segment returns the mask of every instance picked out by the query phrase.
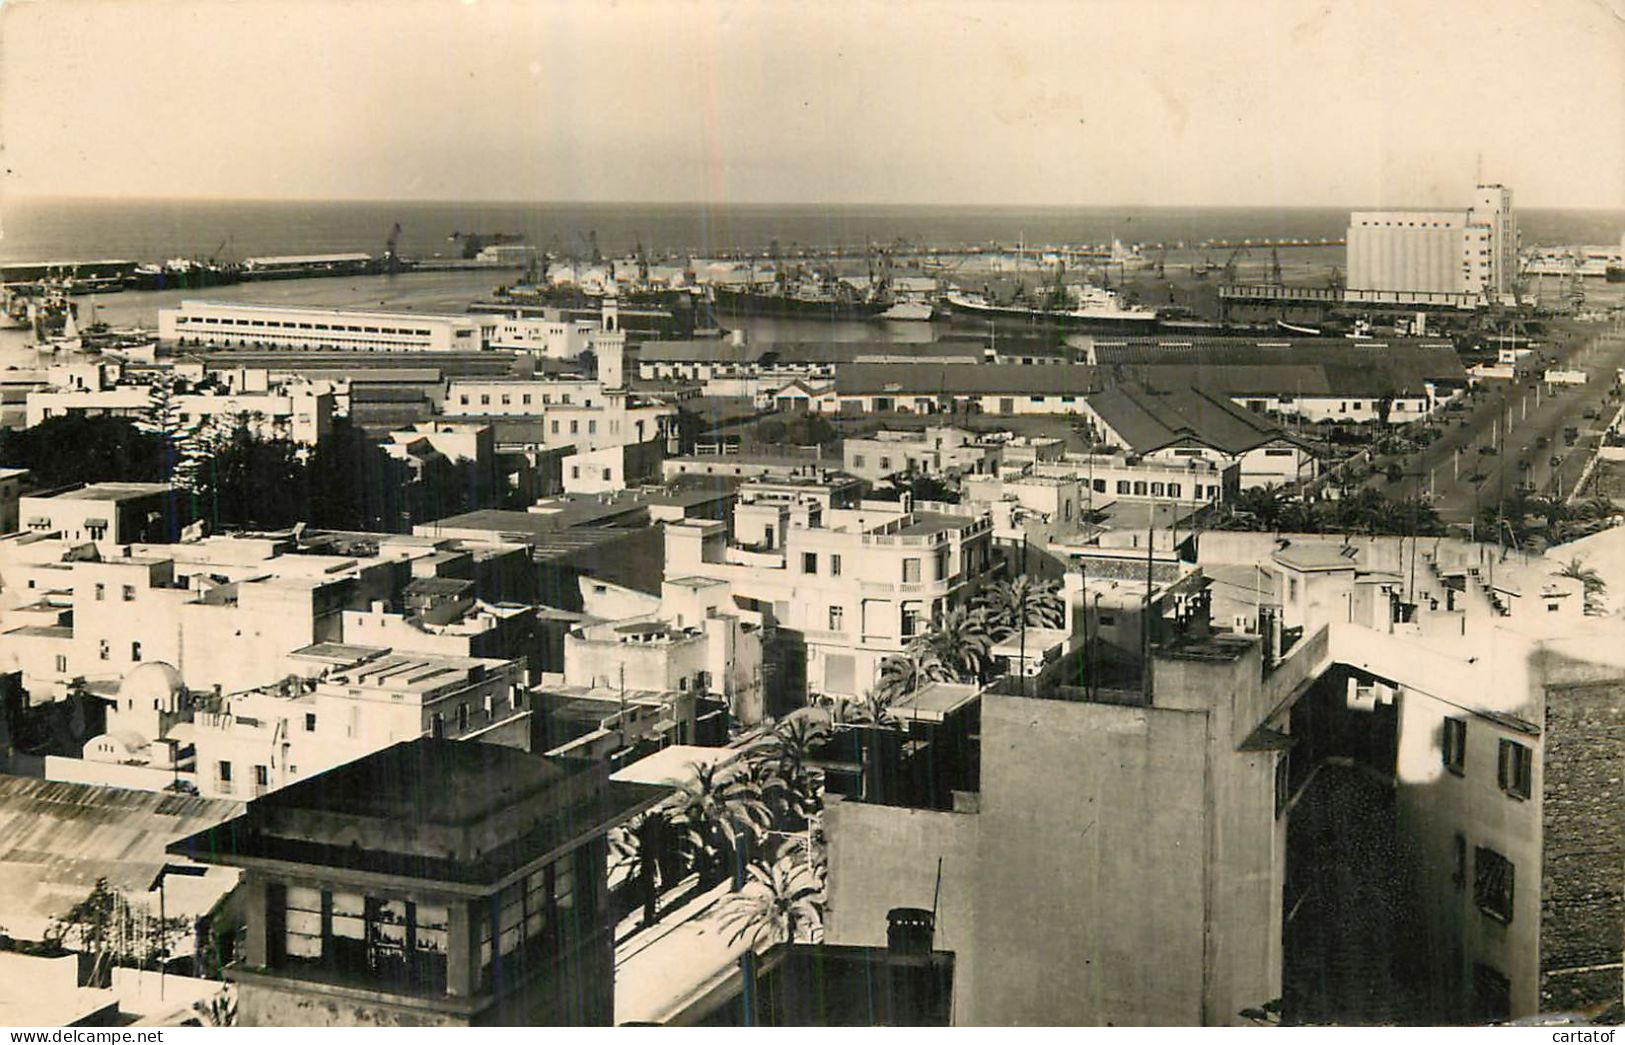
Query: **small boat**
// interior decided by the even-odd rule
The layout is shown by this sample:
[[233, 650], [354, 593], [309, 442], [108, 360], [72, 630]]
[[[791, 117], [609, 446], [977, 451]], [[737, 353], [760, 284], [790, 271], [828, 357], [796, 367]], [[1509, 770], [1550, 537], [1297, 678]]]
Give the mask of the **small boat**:
[[1279, 329], [1286, 332], [1313, 337], [1319, 337], [1323, 333], [1318, 329], [1292, 324], [1278, 318], [1276, 322]]
[[929, 300], [899, 300], [877, 315], [879, 319], [895, 321], [928, 322], [936, 318], [936, 309]]

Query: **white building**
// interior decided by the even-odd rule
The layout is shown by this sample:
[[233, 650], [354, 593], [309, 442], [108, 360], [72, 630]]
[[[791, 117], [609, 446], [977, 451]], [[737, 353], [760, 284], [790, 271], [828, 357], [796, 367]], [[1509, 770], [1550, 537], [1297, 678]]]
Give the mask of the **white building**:
[[1518, 274], [1518, 232], [1511, 191], [1500, 185], [1479, 185], [1470, 208], [1462, 210], [1352, 212], [1347, 235], [1348, 269], [1346, 299], [1353, 302], [1437, 304], [1470, 307], [1486, 299], [1494, 301], [1510, 297]]
[[170, 484], [104, 482], [21, 496], [18, 501], [19, 524], [29, 532], [43, 535], [56, 534], [70, 541], [126, 543], [166, 538], [175, 507], [172, 502], [179, 496]]
[[475, 740], [529, 750], [529, 711], [520, 667], [509, 661], [375, 650], [313, 684], [295, 683], [229, 695], [194, 708], [191, 722], [199, 791], [205, 797], [250, 799], [404, 740], [425, 736]]
[[[314, 446], [330, 433], [337, 399], [330, 383], [290, 379], [259, 392], [232, 391], [216, 386], [191, 390], [182, 389], [171, 395], [168, 408], [181, 426], [216, 419], [241, 424], [258, 437], [266, 439], [286, 439], [304, 446]], [[150, 384], [128, 383], [96, 388], [49, 388], [28, 392], [26, 404], [26, 424], [31, 427], [51, 418], [75, 415], [138, 418], [149, 416], [155, 406]]]
[[374, 351], [480, 351], [486, 349], [499, 320], [494, 316], [402, 313], [189, 300], [176, 307], [159, 310], [159, 340], [169, 343], [247, 347]]
[[726, 702], [734, 719], [748, 726], [760, 722], [763, 711], [761, 629], [743, 620], [733, 604], [727, 581], [701, 577], [680, 577], [664, 581], [659, 599], [648, 599], [648, 612], [606, 622], [585, 621], [567, 632], [564, 642], [564, 683], [591, 689], [630, 689], [707, 695]]
[[968, 600], [988, 578], [993, 567], [991, 520], [984, 518], [909, 511], [903, 503], [865, 502], [860, 507], [825, 510], [815, 502], [743, 501], [735, 507], [733, 543], [721, 522], [687, 522], [666, 526], [666, 577], [724, 580], [747, 619], [797, 632], [806, 645], [805, 684], [807, 692], [858, 697], [875, 683], [882, 660], [897, 653], [947, 610]]
[[557, 405], [593, 406], [605, 402], [604, 384], [600, 381], [575, 377], [539, 378], [497, 377], [453, 378], [447, 384], [440, 411], [447, 416], [540, 416], [546, 407]]
[[872, 482], [880, 482], [891, 476], [905, 473], [938, 476], [949, 474], [986, 474], [997, 469], [1000, 458], [999, 446], [984, 441], [976, 432], [951, 426], [929, 426], [922, 431], [881, 430], [862, 436], [845, 438], [842, 443], [843, 466], [846, 472]]

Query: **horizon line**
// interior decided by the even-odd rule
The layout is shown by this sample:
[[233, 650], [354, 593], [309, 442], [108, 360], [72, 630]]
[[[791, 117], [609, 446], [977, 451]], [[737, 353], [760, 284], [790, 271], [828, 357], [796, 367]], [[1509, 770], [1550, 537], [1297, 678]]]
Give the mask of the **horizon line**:
[[[313, 196], [146, 195], [142, 194], [50, 193], [0, 193], [0, 210], [8, 203], [79, 202], [165, 203], [334, 204], [509, 206], [588, 206], [621, 207], [835, 209], [842, 208], [978, 209], [1003, 210], [1075, 210], [1084, 209], [1165, 210], [1178, 209], [1298, 211], [1307, 210], [1415, 210], [1441, 209], [1438, 205], [1401, 206], [1363, 203], [1123, 203], [1029, 203], [853, 201], [772, 201], [589, 199]], [[1517, 210], [1586, 211], [1625, 213], [1625, 206], [1571, 205], [1556, 206], [1538, 203], [1517, 205]]]

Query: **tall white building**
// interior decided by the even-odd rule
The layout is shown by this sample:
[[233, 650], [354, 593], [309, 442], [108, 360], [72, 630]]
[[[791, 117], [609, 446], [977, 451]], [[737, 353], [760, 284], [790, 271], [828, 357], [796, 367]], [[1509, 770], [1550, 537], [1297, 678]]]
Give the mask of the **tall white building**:
[[499, 323], [499, 317], [476, 315], [440, 315], [188, 300], [173, 308], [159, 309], [159, 339], [167, 343], [322, 350], [398, 351], [480, 351], [488, 348]]
[[1472, 306], [1487, 298], [1497, 300], [1511, 295], [1518, 272], [1518, 233], [1511, 190], [1499, 185], [1479, 185], [1470, 207], [1462, 210], [1393, 210], [1352, 212], [1347, 235], [1347, 299], [1358, 302]]

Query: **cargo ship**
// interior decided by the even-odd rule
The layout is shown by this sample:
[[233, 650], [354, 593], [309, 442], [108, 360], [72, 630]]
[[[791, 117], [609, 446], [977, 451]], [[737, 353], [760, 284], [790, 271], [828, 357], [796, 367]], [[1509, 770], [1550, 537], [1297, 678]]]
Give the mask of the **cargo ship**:
[[1159, 312], [1154, 308], [1123, 303], [1115, 291], [1089, 284], [1067, 286], [1064, 303], [1051, 294], [1048, 300], [1032, 304], [1014, 301], [998, 305], [986, 294], [964, 291], [950, 291], [944, 298], [955, 317], [1018, 321], [1034, 325], [1051, 326], [1070, 331], [1131, 334], [1155, 332], [1159, 326]]
[[187, 290], [234, 284], [241, 281], [240, 269], [233, 265], [216, 264], [183, 258], [174, 258], [159, 264], [140, 264], [124, 281], [125, 287], [135, 290], [152, 291], [183, 289]]
[[765, 316], [779, 318], [860, 319], [875, 318], [885, 311], [891, 303], [877, 301], [858, 293], [847, 284], [809, 281], [805, 280], [764, 289], [758, 285], [738, 284], [716, 285], [711, 289], [716, 312], [725, 315]]

